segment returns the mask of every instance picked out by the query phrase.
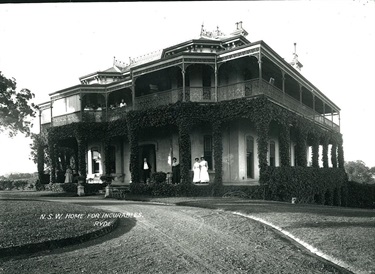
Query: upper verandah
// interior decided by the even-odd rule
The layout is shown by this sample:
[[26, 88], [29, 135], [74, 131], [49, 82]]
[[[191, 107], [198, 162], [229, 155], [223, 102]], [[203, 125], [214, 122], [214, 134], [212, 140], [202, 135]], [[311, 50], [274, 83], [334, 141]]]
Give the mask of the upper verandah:
[[[227, 36], [217, 28], [215, 31], [207, 31], [202, 24], [199, 38], [186, 41], [161, 50], [156, 51], [134, 58], [129, 58], [129, 63], [119, 61], [114, 58], [112, 67], [106, 70], [92, 73], [79, 78], [81, 85], [89, 85], [98, 84], [107, 87], [118, 85], [118, 82], [131, 82], [135, 76], [169, 67], [172, 62], [176, 65], [180, 65], [184, 62], [187, 64], [186, 58], [193, 57], [198, 57], [205, 58], [208, 62], [220, 64], [230, 60], [252, 54], [260, 61], [263, 56], [269, 59], [281, 69], [294, 78], [303, 85], [311, 92], [315, 94], [328, 103], [334, 108], [339, 111], [341, 109], [328, 98], [315, 86], [309, 81], [296, 69], [263, 41], [251, 42], [244, 37], [249, 33], [242, 28], [242, 22], [237, 22], [235, 30]], [[48, 94], [52, 97], [60, 97], [71, 90], [78, 87], [74, 86]]]

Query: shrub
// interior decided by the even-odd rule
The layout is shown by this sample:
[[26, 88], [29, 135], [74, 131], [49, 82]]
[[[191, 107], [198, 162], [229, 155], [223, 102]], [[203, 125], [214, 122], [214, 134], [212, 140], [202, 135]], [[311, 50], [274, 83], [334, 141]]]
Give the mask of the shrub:
[[16, 181], [14, 181], [13, 184], [14, 188], [18, 189], [16, 190], [22, 189], [23, 191], [28, 184], [28, 181], [18, 180]]
[[176, 185], [168, 184], [164, 182], [160, 182], [158, 183], [150, 184], [151, 191], [151, 195], [154, 196], [172, 197], [176, 196]]
[[98, 193], [100, 189], [101, 190], [105, 190], [103, 189], [108, 185], [107, 183], [99, 184], [91, 184], [85, 183], [84, 185], [83, 183], [85, 193], [86, 195], [91, 194]]
[[0, 190], [5, 190], [9, 189], [9, 190], [13, 189], [14, 185], [13, 186], [13, 181], [11, 180], [3, 180], [1, 181], [0, 182]]
[[61, 188], [63, 192], [72, 193], [77, 193], [77, 184], [75, 183], [63, 183], [62, 185], [61, 183]]
[[130, 193], [140, 195], [151, 195], [151, 188], [145, 183], [131, 183], [130, 186]]
[[158, 184], [160, 183], [164, 183], [166, 182], [167, 174], [164, 172], [156, 172], [151, 175], [151, 182]]

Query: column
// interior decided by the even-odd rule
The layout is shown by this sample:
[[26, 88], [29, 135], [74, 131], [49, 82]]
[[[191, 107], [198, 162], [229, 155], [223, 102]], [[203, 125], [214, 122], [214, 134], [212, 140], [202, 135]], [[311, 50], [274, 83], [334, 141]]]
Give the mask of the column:
[[50, 110], [51, 122], [51, 128], [53, 125], [53, 101], [51, 100]]
[[324, 168], [328, 168], [329, 167], [328, 160], [328, 153], [329, 139], [328, 135], [325, 135], [323, 138], [323, 149], [322, 154], [323, 166]]
[[218, 96], [217, 92], [218, 86], [217, 88], [218, 82], [218, 77], [217, 79], [218, 74], [217, 59], [216, 54], [215, 56], [215, 99], [216, 103], [218, 100]]
[[313, 120], [315, 123], [315, 117], [316, 113], [315, 106], [316, 100], [315, 102], [316, 98], [315, 100], [315, 96], [313, 93], [313, 107], [314, 115]]
[[80, 108], [80, 120], [82, 123], [83, 119], [83, 115], [84, 107], [82, 104], [82, 95], [81, 90], [79, 94]]
[[337, 168], [337, 145], [336, 141], [333, 141], [331, 149], [331, 160], [333, 168]]
[[37, 166], [39, 182], [43, 184], [45, 183], [44, 180], [44, 161], [45, 163], [44, 154], [44, 146], [38, 138], [39, 142], [38, 141], [37, 152]]
[[300, 127], [298, 130], [297, 142], [296, 143], [297, 151], [296, 155], [297, 165], [302, 167], [306, 167], [307, 165], [306, 145], [307, 135], [307, 131], [303, 130], [302, 131]]
[[42, 125], [41, 120], [42, 112], [43, 111], [39, 110], [39, 129], [40, 129], [39, 131], [41, 134], [42, 130]]
[[319, 168], [319, 136], [316, 134], [314, 134], [313, 137], [312, 154], [312, 166], [316, 168]]
[[258, 64], [259, 68], [259, 87], [261, 87], [262, 79], [262, 58], [260, 52], [259, 54]]
[[87, 143], [87, 139], [84, 137], [80, 136], [77, 138], [78, 150], [78, 171], [80, 176], [86, 177], [87, 173], [86, 168], [86, 159]]
[[179, 134], [179, 147], [180, 153], [181, 175], [181, 180], [183, 184], [189, 184], [191, 181], [190, 174], [191, 152], [191, 145], [190, 136], [189, 134], [190, 130], [189, 123], [182, 120], [179, 124], [178, 126]]
[[53, 140], [49, 135], [48, 138], [48, 146], [50, 157], [51, 164], [50, 177], [50, 183], [55, 183], [56, 181], [56, 158], [57, 154], [56, 149], [56, 145], [55, 140]]
[[109, 162], [110, 164], [110, 139], [108, 138], [104, 138], [104, 141], [103, 139], [102, 143], [104, 150], [104, 155], [105, 173], [106, 175], [110, 175], [111, 172]]
[[182, 89], [182, 101], [184, 102], [186, 101], [186, 97], [185, 84], [185, 71], [184, 66], [183, 64], [183, 69], [181, 70], [182, 74], [182, 86], [183, 84]]
[[[129, 169], [131, 173], [131, 181], [134, 183], [139, 183], [141, 178], [140, 177], [139, 170], [138, 155], [139, 151], [138, 140], [138, 130], [133, 128], [134, 129], [129, 129], [129, 137], [128, 135], [130, 146], [130, 165]], [[133, 121], [128, 121], [131, 122]]]
[[279, 139], [280, 153], [279, 158], [280, 156], [280, 166], [290, 166], [290, 130], [289, 125], [283, 125], [280, 130], [279, 135]]
[[135, 104], [136, 103], [135, 100], [135, 91], [136, 89], [135, 78], [133, 78], [132, 83], [133, 83], [131, 87], [132, 93], [132, 107], [134, 111], [136, 109]]
[[263, 119], [259, 117], [260, 118], [256, 118], [256, 129], [258, 136], [258, 152], [259, 164], [260, 172], [262, 172], [262, 170], [268, 166], [267, 154], [268, 150], [268, 146], [269, 136], [268, 137], [269, 126], [270, 120], [265, 120], [267, 116], [265, 113], [260, 113], [257, 115], [263, 116]]
[[222, 185], [222, 159], [223, 149], [221, 121], [215, 121], [212, 126], [213, 128], [213, 149], [214, 157], [215, 175], [213, 193], [214, 191], [214, 196], [219, 196], [221, 195]]

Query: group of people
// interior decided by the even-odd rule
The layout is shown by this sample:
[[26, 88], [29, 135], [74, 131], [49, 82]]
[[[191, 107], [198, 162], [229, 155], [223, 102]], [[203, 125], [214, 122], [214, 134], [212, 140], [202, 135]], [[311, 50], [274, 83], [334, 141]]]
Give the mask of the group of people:
[[[101, 110], [105, 109], [105, 105], [97, 104], [99, 105], [87, 104], [89, 105], [85, 105], [84, 109], [85, 111], [92, 110]], [[123, 108], [121, 107], [126, 107], [127, 105], [124, 99], [122, 99], [120, 103], [111, 104], [109, 108], [112, 109], [114, 109], [118, 107]]]
[[121, 107], [126, 107], [127, 105], [124, 99], [123, 98], [119, 104], [116, 104], [118, 103], [112, 104], [110, 105], [110, 109], [114, 109], [118, 107], [123, 108]]
[[[199, 160], [199, 158], [195, 158], [195, 162], [193, 166], [193, 183], [198, 184], [205, 184], [209, 183], [208, 162], [204, 159], [203, 155]], [[173, 157], [172, 162], [172, 184], [176, 184], [180, 183], [181, 178], [180, 173], [180, 165], [176, 157]], [[145, 157], [143, 160], [142, 173], [143, 181], [146, 182], [150, 179], [151, 167], [151, 166]]]
[[203, 156], [199, 159], [200, 158], [195, 158], [195, 162], [193, 166], [193, 172], [194, 174], [193, 179], [193, 183], [198, 184], [204, 184], [209, 183], [208, 164], [209, 163], [205, 160]]
[[100, 104], [96, 105], [98, 106], [94, 105], [86, 105], [84, 108], [85, 111], [94, 110], [101, 110], [105, 108], [105, 106], [103, 106]]

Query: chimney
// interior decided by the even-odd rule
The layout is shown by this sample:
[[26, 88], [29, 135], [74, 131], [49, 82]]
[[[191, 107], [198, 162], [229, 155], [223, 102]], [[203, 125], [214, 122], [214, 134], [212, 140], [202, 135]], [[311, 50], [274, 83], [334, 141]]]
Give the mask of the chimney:
[[238, 22], [237, 30], [238, 29], [242, 30], [242, 21]]

